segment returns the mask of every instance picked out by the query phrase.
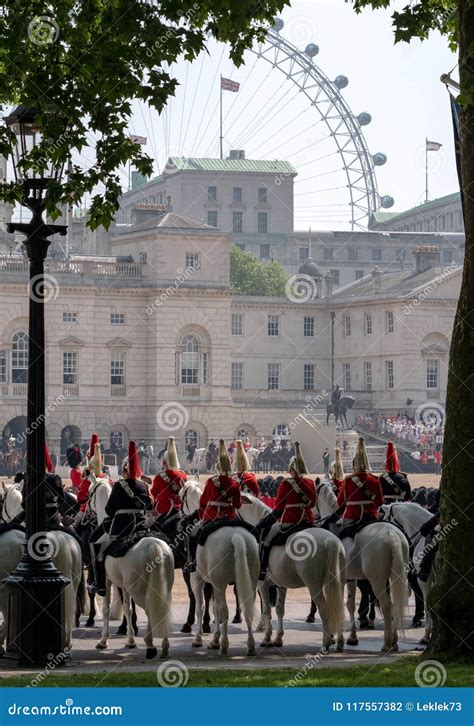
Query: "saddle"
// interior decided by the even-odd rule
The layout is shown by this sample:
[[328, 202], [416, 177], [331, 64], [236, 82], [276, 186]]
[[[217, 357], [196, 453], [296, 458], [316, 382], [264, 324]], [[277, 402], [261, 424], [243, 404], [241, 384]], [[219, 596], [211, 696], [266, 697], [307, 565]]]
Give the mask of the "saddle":
[[[143, 538], [151, 536], [157, 536], [151, 534], [150, 530], [146, 529], [140, 529], [125, 537], [115, 540], [108, 545], [104, 552], [104, 557], [109, 556], [116, 558], [125, 556], [129, 550]], [[159, 537], [162, 539], [166, 541], [166, 537]]]
[[12, 522], [10, 523], [0, 523], [0, 535], [6, 532], [14, 530], [21, 531], [25, 534], [25, 530], [24, 526], [23, 526], [18, 523]]
[[377, 523], [383, 523], [383, 521], [371, 515], [364, 515], [361, 520], [345, 527], [338, 535], [340, 539], [344, 538], [349, 537], [353, 538], [357, 534], [364, 528], [370, 524]]
[[269, 545], [270, 548], [276, 546], [284, 546], [290, 536], [298, 532], [315, 527], [315, 525], [308, 522], [300, 522], [291, 526], [287, 529], [282, 530], [276, 534], [271, 541]]
[[239, 527], [245, 529], [255, 536], [258, 542], [258, 536], [253, 526], [242, 520], [221, 519], [204, 525], [199, 531], [197, 535], [197, 545], [204, 545], [208, 537], [213, 533], [223, 527]]

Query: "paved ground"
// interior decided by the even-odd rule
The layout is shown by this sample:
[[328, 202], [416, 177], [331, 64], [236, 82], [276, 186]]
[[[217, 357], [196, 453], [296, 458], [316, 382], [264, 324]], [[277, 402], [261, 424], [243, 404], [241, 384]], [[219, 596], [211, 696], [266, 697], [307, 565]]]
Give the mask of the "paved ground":
[[[204, 635], [204, 648], [196, 649], [192, 647], [193, 635], [186, 635], [179, 632], [187, 613], [185, 589], [178, 572], [174, 593], [173, 616], [173, 629], [170, 645], [170, 658], [184, 662], [188, 668], [267, 668], [292, 667], [297, 671], [310, 661], [313, 667], [342, 666], [366, 663], [376, 667], [421, 648], [419, 641], [423, 633], [422, 629], [411, 630], [407, 628], [405, 635], [400, 635], [400, 653], [386, 656], [380, 653], [383, 633], [381, 618], [377, 617], [374, 630], [359, 632], [359, 647], [346, 647], [344, 654], [332, 653], [315, 659], [322, 645], [321, 625], [317, 616], [315, 624], [306, 624], [305, 619], [309, 610], [309, 597], [305, 590], [289, 591], [286, 604], [284, 645], [282, 649], [257, 649], [256, 657], [246, 658], [246, 631], [243, 625], [229, 625], [229, 657], [221, 658], [218, 653], [207, 649], [207, 644], [211, 636]], [[136, 640], [137, 648], [132, 650], [125, 647], [125, 637], [115, 635], [119, 621], [113, 621], [108, 651], [95, 650], [95, 646], [101, 635], [102, 619], [98, 616], [95, 628], [80, 627], [74, 631], [74, 648], [71, 661], [66, 667], [57, 671], [69, 676], [75, 673], [96, 672], [129, 671], [155, 671], [160, 663], [158, 659], [146, 661], [143, 638], [144, 612], [138, 610], [140, 631]], [[7, 657], [0, 660], [0, 676], [36, 672], [28, 669], [17, 669]], [[233, 618], [234, 609], [234, 599], [230, 587], [228, 600]], [[413, 602], [407, 611], [406, 624], [410, 624], [413, 613]], [[262, 640], [262, 634], [256, 633], [257, 644]], [[87, 619], [83, 616], [82, 623]]]

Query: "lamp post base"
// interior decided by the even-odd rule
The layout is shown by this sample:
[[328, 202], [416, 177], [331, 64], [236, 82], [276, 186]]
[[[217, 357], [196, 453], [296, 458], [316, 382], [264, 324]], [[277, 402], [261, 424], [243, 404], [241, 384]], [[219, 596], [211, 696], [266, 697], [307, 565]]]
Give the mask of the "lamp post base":
[[18, 665], [33, 665], [44, 666], [50, 664], [54, 658], [60, 663], [65, 659], [66, 630], [64, 624], [64, 588], [71, 582], [59, 572], [51, 562], [34, 563], [28, 557], [19, 562], [17, 569], [3, 582], [10, 587], [8, 603], [7, 651], [10, 657], [16, 659]]

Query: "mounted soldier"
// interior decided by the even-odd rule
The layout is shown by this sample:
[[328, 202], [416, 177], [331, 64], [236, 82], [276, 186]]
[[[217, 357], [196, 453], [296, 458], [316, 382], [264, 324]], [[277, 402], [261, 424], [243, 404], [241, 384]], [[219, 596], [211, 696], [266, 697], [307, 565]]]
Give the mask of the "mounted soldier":
[[256, 475], [250, 471], [251, 467], [243, 444], [241, 440], [237, 440], [236, 463], [236, 473], [235, 477], [239, 483], [242, 493], [248, 492], [259, 498], [260, 492]]
[[363, 437], [359, 437], [353, 464], [353, 473], [345, 477], [342, 488], [337, 498], [337, 504], [345, 507], [340, 524], [343, 528], [340, 533], [340, 537], [353, 536], [356, 530], [349, 525], [360, 525], [378, 520], [378, 511], [383, 502], [383, 495], [379, 479], [371, 473]]
[[47, 444], [45, 442], [45, 456], [46, 476], [45, 480], [46, 486], [46, 506], [48, 521], [48, 528], [60, 527], [62, 523], [60, 512], [60, 505], [66, 505], [66, 500], [64, 488], [61, 478], [54, 473], [54, 467]]
[[412, 496], [411, 489], [408, 479], [407, 474], [401, 472], [396, 449], [392, 441], [388, 441], [385, 462], [385, 473], [380, 475], [380, 482], [382, 489], [385, 504], [391, 504], [395, 502], [402, 502], [410, 501]]
[[333, 487], [336, 495], [340, 492], [343, 486], [345, 477], [342, 460], [341, 451], [338, 447], [335, 450], [335, 460], [330, 470], [331, 478], [333, 483]]
[[295, 454], [289, 462], [289, 470], [290, 476], [285, 478], [280, 482], [273, 511], [260, 522], [256, 529], [266, 535], [263, 544], [261, 554], [261, 568], [259, 579], [265, 579], [268, 566], [269, 556], [273, 541], [279, 532], [288, 532], [295, 531], [297, 526], [304, 528], [314, 524], [314, 516], [313, 509], [316, 503], [316, 492], [315, 483], [305, 476], [308, 471], [302, 455], [299, 443], [295, 442]]
[[135, 441], [129, 441], [128, 458], [123, 461], [122, 478], [115, 482], [105, 509], [107, 517], [101, 525], [91, 535], [90, 541], [95, 581], [94, 585], [96, 593], [103, 596], [106, 591], [105, 552], [108, 544], [117, 540], [131, 539], [135, 534], [139, 538], [147, 534], [147, 526], [145, 512], [153, 509], [153, 504], [149, 492], [147, 484], [140, 479], [142, 473], [140, 468], [137, 447]]
[[172, 517], [181, 511], [182, 505], [180, 497], [180, 492], [183, 485], [187, 479], [186, 474], [180, 470], [179, 465], [175, 441], [174, 437], [169, 436], [167, 448], [162, 460], [163, 470], [156, 475], [150, 492], [154, 502], [155, 508], [159, 516], [158, 520], [161, 525], [164, 520]]
[[90, 475], [91, 471], [90, 463], [94, 458], [96, 449], [96, 445], [100, 445], [100, 440], [97, 433], [94, 432], [91, 437], [89, 448], [86, 453], [84, 458], [85, 460], [85, 466], [83, 472], [83, 477], [79, 485], [77, 493], [77, 501], [80, 506], [80, 511], [82, 512], [86, 511], [91, 481]]
[[241, 491], [238, 481], [232, 477], [232, 465], [226, 449], [224, 439], [219, 440], [219, 458], [218, 462], [219, 474], [211, 477], [207, 480], [199, 504], [199, 515], [200, 525], [194, 535], [189, 537], [189, 556], [190, 564], [188, 570], [193, 573], [196, 568], [196, 555], [197, 545], [203, 543], [203, 535], [209, 532], [204, 525], [218, 522], [231, 523], [237, 520], [237, 510], [241, 505]]

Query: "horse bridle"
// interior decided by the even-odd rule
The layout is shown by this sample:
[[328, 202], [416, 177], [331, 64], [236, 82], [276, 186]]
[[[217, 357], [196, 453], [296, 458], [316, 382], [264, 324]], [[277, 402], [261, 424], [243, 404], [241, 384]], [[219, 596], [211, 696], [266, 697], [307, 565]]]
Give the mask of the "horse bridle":
[[[393, 507], [395, 503], [392, 503], [387, 511], [389, 517], [385, 521], [396, 525], [405, 535], [412, 546], [415, 547], [423, 536], [419, 530], [415, 532], [412, 536], [409, 536], [403, 527], [396, 518], [393, 512]], [[419, 535], [418, 539], [414, 543], [413, 539], [418, 535]]]

